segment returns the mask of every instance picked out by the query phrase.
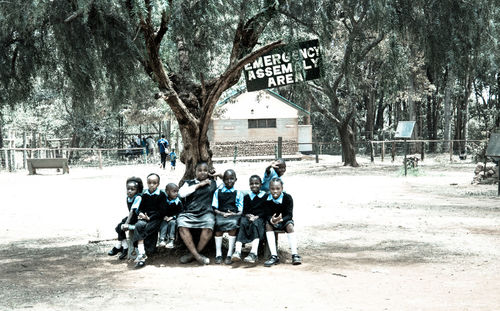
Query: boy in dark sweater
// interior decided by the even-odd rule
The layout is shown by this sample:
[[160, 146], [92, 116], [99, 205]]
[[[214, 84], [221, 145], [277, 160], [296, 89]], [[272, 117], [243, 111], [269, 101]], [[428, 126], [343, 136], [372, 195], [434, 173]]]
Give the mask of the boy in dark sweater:
[[[144, 240], [147, 238], [157, 234], [162, 220], [162, 210], [166, 208], [167, 197], [165, 193], [158, 188], [160, 181], [160, 177], [155, 173], [150, 173], [147, 178], [147, 183], [148, 189], [145, 190], [142, 195], [142, 200], [138, 212], [138, 220], [135, 227], [134, 236], [134, 240], [138, 242], [138, 256], [136, 259], [136, 269], [145, 266], [146, 254], [144, 247]], [[154, 243], [154, 248], [156, 245], [156, 239]]]
[[281, 180], [277, 178], [270, 179], [270, 188], [268, 197], [265, 204], [268, 217], [268, 221], [266, 224], [266, 236], [269, 247], [272, 256], [263, 264], [268, 267], [279, 263], [280, 259], [277, 255], [275, 236], [274, 230], [282, 230], [286, 231], [292, 255], [292, 264], [297, 265], [301, 264], [301, 258], [298, 254], [297, 247], [297, 242], [294, 230], [293, 211], [293, 200], [291, 196], [283, 191], [283, 184]]
[[176, 219], [183, 206], [181, 201], [178, 196], [179, 188], [176, 184], [170, 183], [166, 185], [165, 191], [167, 195], [166, 208], [162, 212], [163, 220], [160, 226], [160, 241], [159, 246], [164, 247], [170, 249], [174, 247], [174, 243], [176, 232]]

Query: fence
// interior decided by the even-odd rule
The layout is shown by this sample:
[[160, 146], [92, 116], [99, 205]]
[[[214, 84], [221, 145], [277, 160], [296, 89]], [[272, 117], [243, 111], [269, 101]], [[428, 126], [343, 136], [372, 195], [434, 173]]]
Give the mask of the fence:
[[141, 148], [128, 148], [124, 149], [116, 148], [26, 148], [4, 148], [0, 150], [0, 169], [11, 171], [27, 168], [27, 159], [32, 158], [67, 158], [69, 165], [83, 167], [101, 167], [106, 166], [147, 163], [153, 161], [152, 155], [148, 156], [145, 149]]
[[[158, 160], [157, 154], [147, 156], [144, 148], [101, 148], [2, 148], [0, 152], [0, 169], [12, 171], [23, 168], [27, 169], [27, 158], [67, 158], [70, 166], [91, 167], [97, 167], [133, 164], [146, 164]], [[452, 140], [448, 141], [437, 140], [388, 140], [386, 141], [362, 141], [355, 144], [356, 155], [370, 156], [372, 161], [379, 157], [381, 161], [392, 160], [397, 156], [402, 156], [405, 152], [405, 148], [408, 154], [419, 154], [422, 161], [427, 153], [449, 154], [451, 162], [453, 156], [465, 157], [469, 154], [480, 157], [475, 161], [485, 161], [481, 153], [485, 148], [486, 140]], [[340, 141], [300, 143], [294, 141], [283, 141], [279, 139], [277, 141], [265, 142], [244, 142], [213, 146], [214, 157], [230, 157], [234, 161], [254, 158], [258, 160], [260, 156], [271, 156], [276, 158], [288, 155], [299, 155], [298, 150], [305, 146], [311, 151], [302, 153], [321, 155], [342, 155], [342, 147]]]

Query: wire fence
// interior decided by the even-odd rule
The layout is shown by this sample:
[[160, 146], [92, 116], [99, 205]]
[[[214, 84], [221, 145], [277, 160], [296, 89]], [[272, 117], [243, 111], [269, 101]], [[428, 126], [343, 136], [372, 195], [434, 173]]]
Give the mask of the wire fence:
[[[103, 167], [121, 165], [135, 165], [159, 162], [159, 158], [157, 153], [148, 154], [146, 148], [60, 148], [6, 148], [0, 149], [0, 170], [11, 171], [22, 169], [27, 169], [27, 159], [60, 158], [68, 159], [68, 165], [75, 167]], [[401, 156], [405, 154], [416, 155], [423, 161], [428, 154], [449, 154], [451, 162], [455, 156], [464, 159], [468, 157], [474, 161], [484, 161], [484, 152], [487, 140], [452, 140], [448, 141], [440, 140], [388, 140], [386, 141], [358, 141], [354, 146], [357, 155], [370, 157], [372, 161], [394, 161], [395, 157]], [[270, 157], [274, 158], [292, 156], [299, 158], [302, 154], [317, 155], [329, 155], [342, 156], [342, 146], [340, 141], [300, 143], [278, 139], [277, 141], [261, 142], [233, 142], [229, 144], [215, 144], [211, 147], [214, 152], [213, 157], [218, 158], [230, 159], [234, 161], [241, 161], [258, 160], [264, 157]]]

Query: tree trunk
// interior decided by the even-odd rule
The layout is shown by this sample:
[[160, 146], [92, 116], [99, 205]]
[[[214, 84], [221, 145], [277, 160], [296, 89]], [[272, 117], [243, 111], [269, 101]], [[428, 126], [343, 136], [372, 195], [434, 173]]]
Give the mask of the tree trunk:
[[376, 119], [374, 130], [375, 131], [379, 131], [384, 129], [384, 113], [386, 106], [384, 103], [384, 93], [383, 91], [378, 102], [377, 110]]
[[343, 156], [344, 154], [344, 166], [360, 167], [356, 159], [355, 143], [355, 139], [354, 132], [352, 128], [349, 124], [350, 120], [348, 119], [341, 124], [337, 126], [337, 127], [341, 141]]
[[444, 105], [444, 111], [443, 138], [445, 142], [443, 146], [443, 151], [447, 151], [449, 148], [449, 140], [451, 140], [451, 127], [452, 113], [451, 104], [452, 90], [454, 86], [455, 80], [452, 70], [449, 70], [447, 80], [445, 92]]
[[364, 98], [365, 103], [366, 107], [366, 115], [365, 130], [365, 134], [366, 140], [373, 140], [374, 134], [375, 112], [374, 101], [374, 97], [373, 92], [368, 92], [370, 93], [365, 93]]

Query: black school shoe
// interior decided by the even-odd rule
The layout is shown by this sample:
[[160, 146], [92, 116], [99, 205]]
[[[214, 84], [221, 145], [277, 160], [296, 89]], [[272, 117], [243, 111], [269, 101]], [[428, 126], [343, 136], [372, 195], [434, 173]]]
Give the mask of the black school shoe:
[[215, 264], [222, 264], [223, 260], [223, 257], [221, 256], [216, 256], [215, 259]]
[[280, 260], [278, 256], [274, 255], [272, 255], [264, 264], [265, 267], [272, 267], [270, 266], [275, 265], [279, 264]]
[[293, 254], [292, 257], [292, 265], [300, 265], [302, 262], [301, 257], [297, 254]]
[[128, 256], [128, 247], [127, 249], [123, 249], [119, 257], [120, 260], [123, 260], [127, 258]]
[[123, 247], [118, 248], [114, 247], [113, 246], [112, 251], [111, 249], [108, 253], [109, 256], [114, 256], [121, 252], [123, 252]]

